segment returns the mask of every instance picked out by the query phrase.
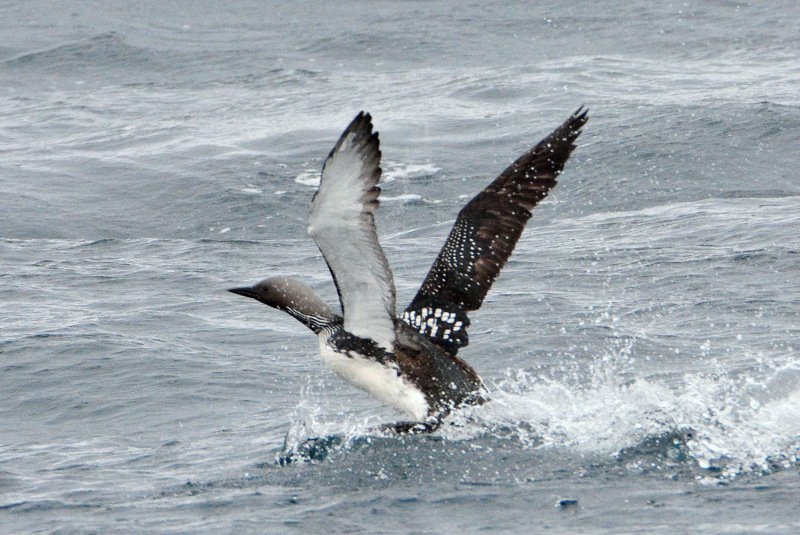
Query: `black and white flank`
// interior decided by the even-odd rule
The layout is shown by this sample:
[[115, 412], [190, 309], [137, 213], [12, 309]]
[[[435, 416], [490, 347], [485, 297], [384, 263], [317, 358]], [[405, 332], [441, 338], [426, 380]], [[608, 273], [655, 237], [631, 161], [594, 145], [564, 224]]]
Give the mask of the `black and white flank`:
[[411, 416], [415, 422], [397, 424], [398, 431], [431, 430], [454, 408], [487, 400], [480, 376], [456, 354], [468, 344], [469, 312], [477, 310], [514, 248], [534, 207], [549, 193], [575, 146], [575, 142], [588, 118], [582, 107], [555, 131], [523, 155], [462, 209], [450, 234], [416, 296], [402, 314], [396, 317], [393, 276], [375, 231], [374, 214], [379, 204], [380, 153], [378, 134], [372, 132], [371, 116], [362, 112], [348, 126], [325, 161], [319, 188], [313, 198], [308, 231], [324, 256], [336, 284], [343, 315], [337, 314], [303, 283], [284, 277], [269, 278], [251, 287], [230, 290], [291, 314], [319, 336], [321, 358], [341, 378]]

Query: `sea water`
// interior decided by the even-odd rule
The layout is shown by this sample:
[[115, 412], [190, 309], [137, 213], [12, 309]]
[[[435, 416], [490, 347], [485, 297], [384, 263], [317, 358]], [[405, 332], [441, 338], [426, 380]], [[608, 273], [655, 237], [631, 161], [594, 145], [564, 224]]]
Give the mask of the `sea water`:
[[[800, 345], [800, 49], [797, 2], [568, 2], [191, 2], [33, 2], [6, 2], [0, 8], [0, 531], [6, 533], [454, 533], [799, 533]], [[292, 318], [224, 291], [279, 274], [304, 280], [334, 306], [338, 300], [326, 266], [305, 230], [322, 160], [358, 110], [371, 111], [382, 141], [383, 191], [377, 223], [403, 308], [416, 292], [462, 205], [583, 103], [591, 118], [555, 190], [536, 210], [513, 256], [479, 311], [471, 313], [470, 344], [459, 353], [482, 375], [494, 401], [455, 415], [433, 436], [383, 437], [372, 429], [403, 417], [339, 380], [320, 363], [315, 337]]]

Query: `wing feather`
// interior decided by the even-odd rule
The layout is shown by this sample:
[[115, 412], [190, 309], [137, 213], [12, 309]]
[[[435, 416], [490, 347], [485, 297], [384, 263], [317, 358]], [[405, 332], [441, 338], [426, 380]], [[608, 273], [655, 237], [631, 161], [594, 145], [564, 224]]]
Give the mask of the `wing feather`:
[[361, 112], [345, 130], [323, 165], [321, 183], [313, 198], [308, 231], [324, 256], [334, 279], [342, 307], [345, 329], [354, 335], [371, 339], [388, 350], [393, 348], [395, 333], [393, 321], [395, 310], [395, 291], [392, 274], [387, 260], [378, 240], [373, 214], [378, 207], [380, 190], [377, 186], [381, 173], [378, 133], [372, 133], [371, 115]]
[[417, 294], [402, 316], [403, 320], [453, 355], [468, 343], [467, 329], [470, 320], [466, 313], [478, 309], [497, 276], [512, 253], [533, 209], [555, 185], [557, 178], [575, 147], [574, 143], [588, 119], [587, 112], [581, 107], [563, 124], [534, 147], [520, 157], [462, 209], [446, 242]]

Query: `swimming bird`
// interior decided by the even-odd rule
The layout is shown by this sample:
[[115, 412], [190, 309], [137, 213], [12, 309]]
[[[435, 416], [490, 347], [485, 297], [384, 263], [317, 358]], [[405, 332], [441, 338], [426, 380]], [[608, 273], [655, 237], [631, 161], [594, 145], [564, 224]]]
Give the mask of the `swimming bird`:
[[268, 278], [251, 287], [232, 288], [231, 292], [252, 298], [289, 314], [317, 334], [324, 363], [346, 381], [412, 417], [414, 421], [395, 424], [391, 428], [399, 432], [433, 431], [453, 409], [487, 401], [487, 392], [479, 375], [456, 353], [468, 344], [469, 312], [477, 310], [514, 248], [534, 207], [549, 193], [574, 148], [578, 136], [589, 117], [582, 106], [545, 139], [523, 154], [461, 210], [446, 241], [414, 299], [400, 315], [396, 316], [396, 296], [392, 272], [379, 242], [374, 221], [380, 190], [377, 185], [381, 174], [379, 138], [368, 113], [360, 112], [345, 130], [323, 164], [320, 185], [312, 199], [308, 231], [329, 266], [338, 294], [343, 314], [336, 313], [304, 283], [285, 277]]

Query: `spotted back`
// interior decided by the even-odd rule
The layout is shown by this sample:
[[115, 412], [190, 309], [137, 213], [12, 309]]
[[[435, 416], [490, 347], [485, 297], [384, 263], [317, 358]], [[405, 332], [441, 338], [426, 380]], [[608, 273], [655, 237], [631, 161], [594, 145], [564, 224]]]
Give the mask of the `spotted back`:
[[465, 311], [452, 310], [452, 303], [447, 303], [445, 307], [438, 305], [436, 300], [432, 299], [428, 304], [424, 304], [422, 300], [418, 301], [413, 308], [411, 306], [402, 313], [401, 320], [435, 343], [446, 350], [448, 354], [455, 355], [460, 347], [468, 345], [468, 336], [467, 329], [471, 323]]

